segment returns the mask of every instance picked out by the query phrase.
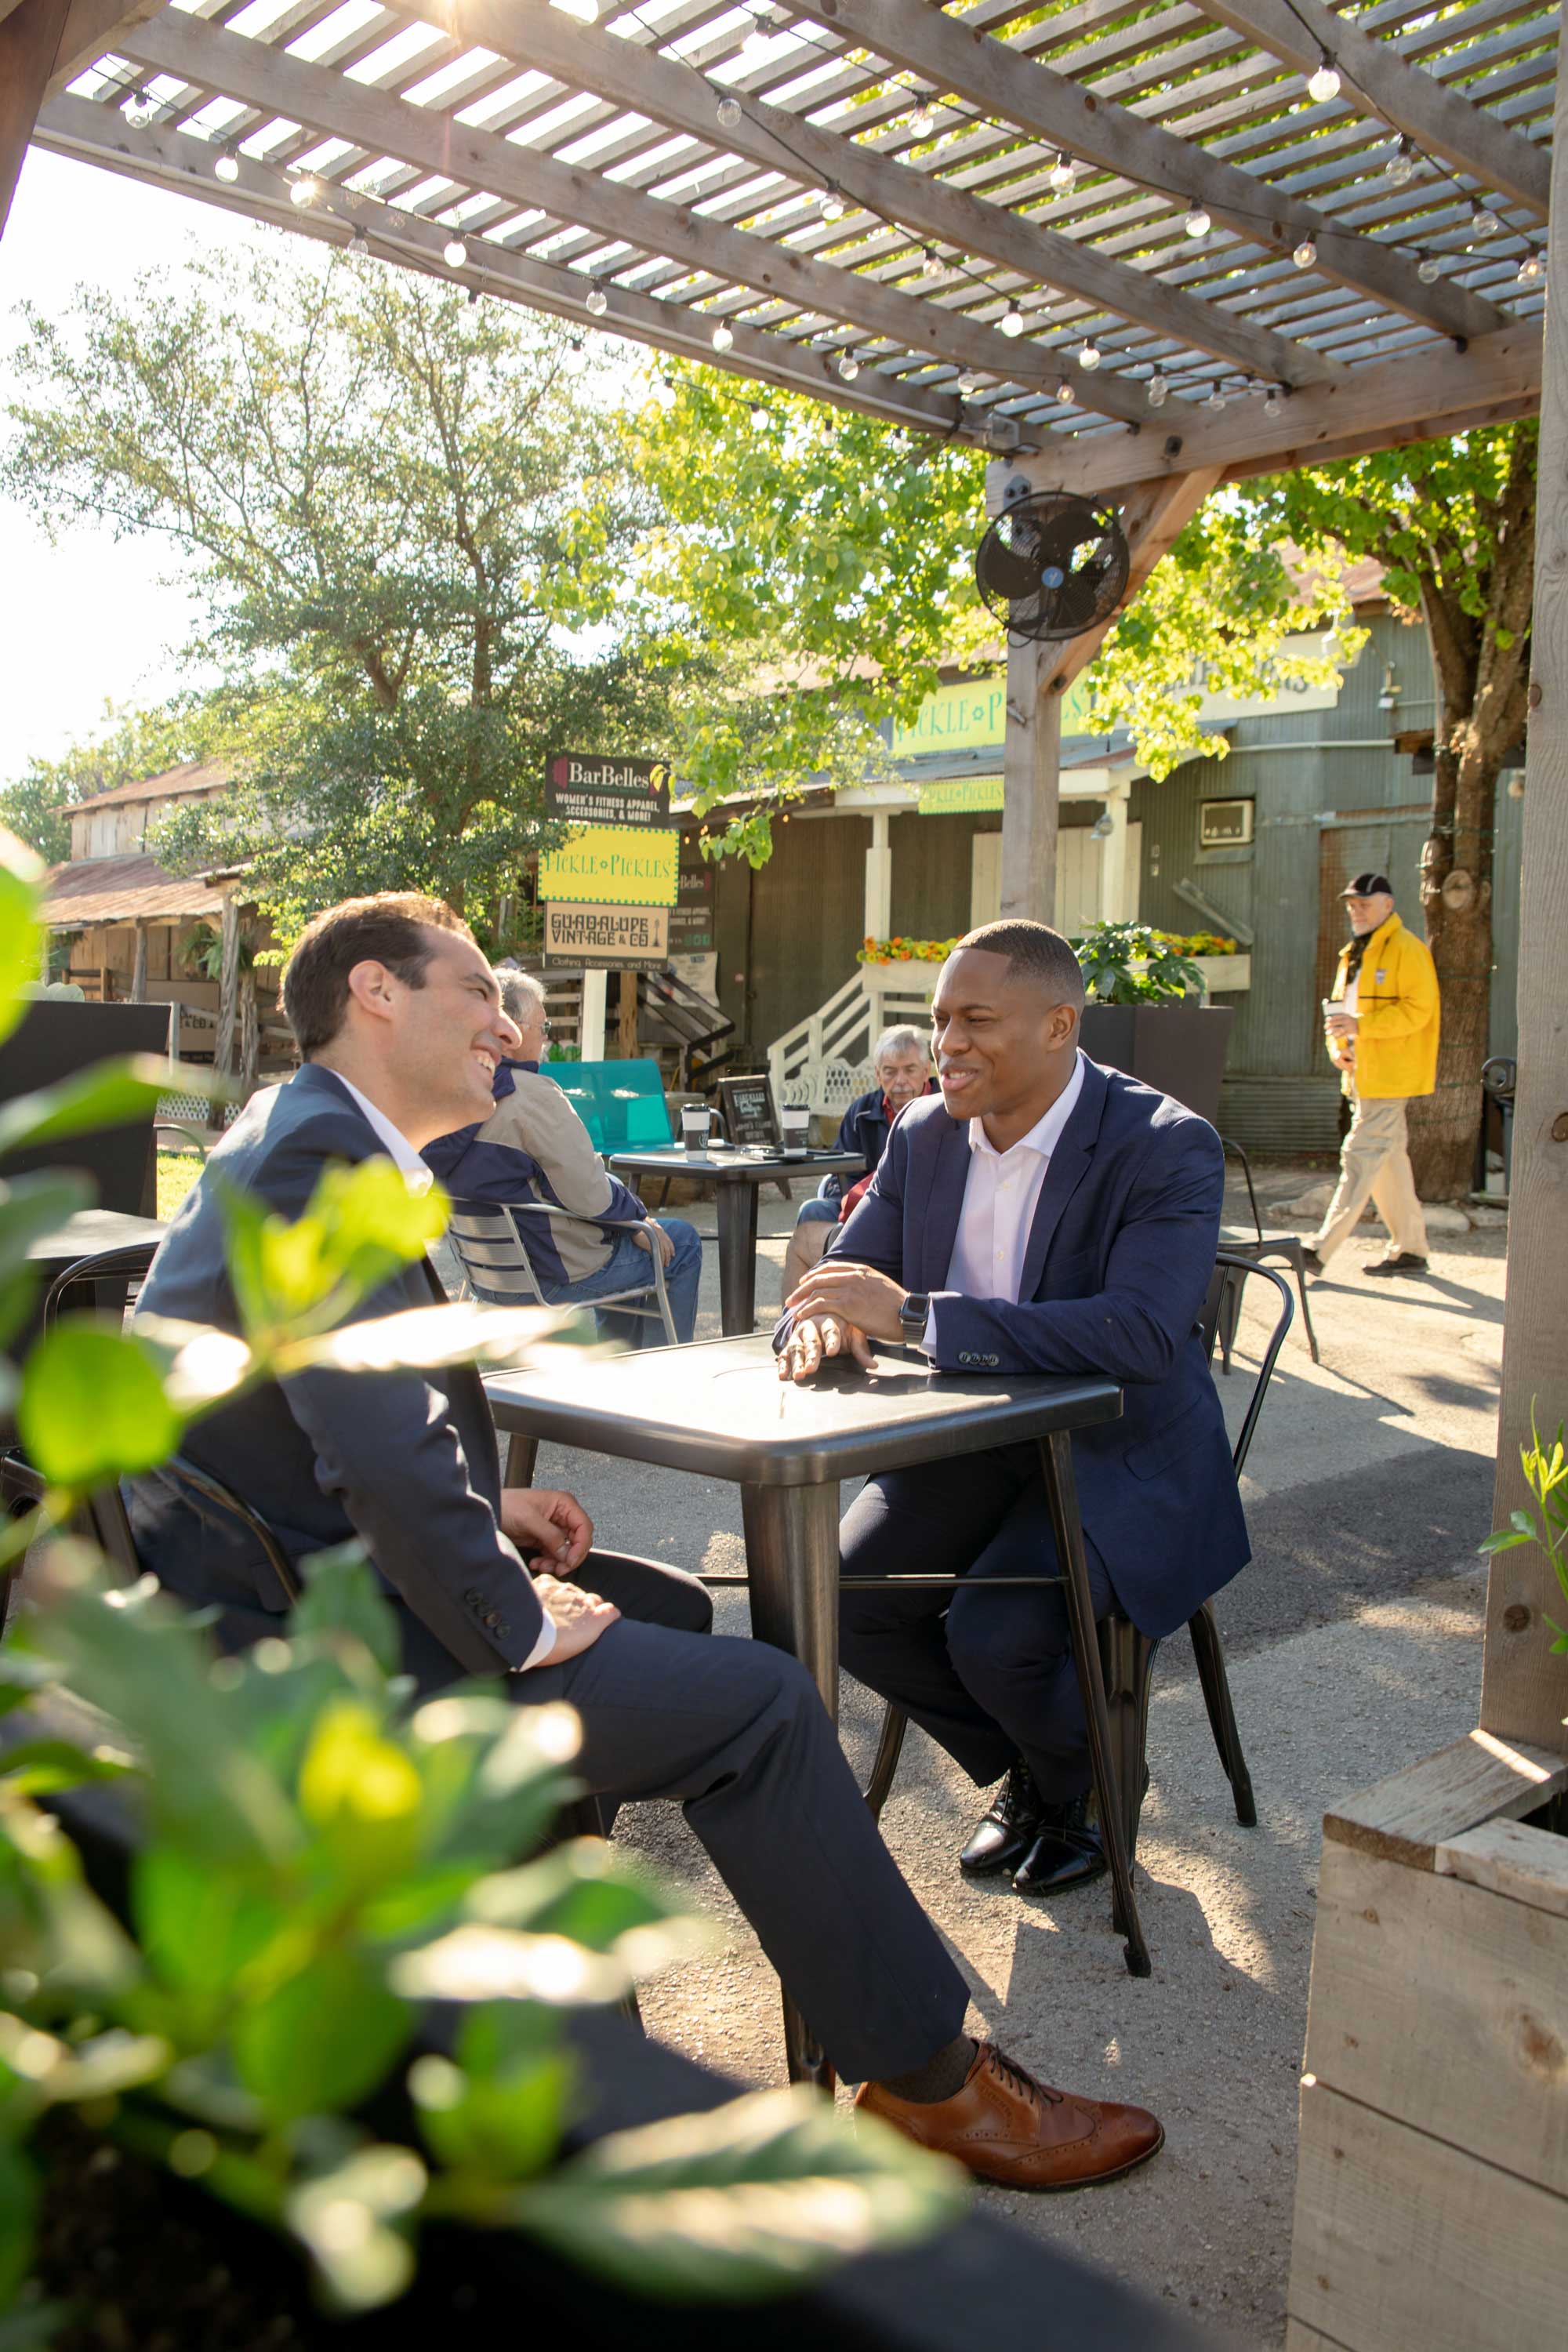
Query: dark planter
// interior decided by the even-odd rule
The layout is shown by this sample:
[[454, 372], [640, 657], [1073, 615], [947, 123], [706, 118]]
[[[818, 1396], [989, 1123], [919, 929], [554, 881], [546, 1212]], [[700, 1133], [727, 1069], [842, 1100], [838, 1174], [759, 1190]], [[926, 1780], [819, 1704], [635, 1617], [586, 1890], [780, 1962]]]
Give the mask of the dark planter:
[[1221, 1088], [1234, 1007], [1182, 1003], [1109, 1004], [1090, 1002], [1083, 1011], [1081, 1034], [1082, 1047], [1093, 1060], [1119, 1070], [1167, 1095], [1217, 1127]]

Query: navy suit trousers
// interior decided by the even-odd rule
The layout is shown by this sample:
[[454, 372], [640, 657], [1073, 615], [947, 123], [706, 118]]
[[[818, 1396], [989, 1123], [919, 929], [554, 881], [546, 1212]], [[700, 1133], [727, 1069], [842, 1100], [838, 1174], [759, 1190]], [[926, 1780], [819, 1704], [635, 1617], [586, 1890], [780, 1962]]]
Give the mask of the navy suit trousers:
[[[1022, 1754], [1045, 1800], [1062, 1803], [1089, 1790], [1091, 1776], [1064, 1587], [984, 1590], [990, 1577], [1060, 1573], [1037, 1448], [1018, 1445], [881, 1474], [868, 1482], [841, 1523], [844, 1576], [933, 1574], [962, 1576], [962, 1587], [845, 1591], [840, 1600], [841, 1663], [858, 1680], [896, 1705], [950, 1753], [981, 1787], [993, 1782]], [[1114, 1597], [1104, 1560], [1086, 1537], [1090, 1589], [1097, 1620], [1110, 1610]]]

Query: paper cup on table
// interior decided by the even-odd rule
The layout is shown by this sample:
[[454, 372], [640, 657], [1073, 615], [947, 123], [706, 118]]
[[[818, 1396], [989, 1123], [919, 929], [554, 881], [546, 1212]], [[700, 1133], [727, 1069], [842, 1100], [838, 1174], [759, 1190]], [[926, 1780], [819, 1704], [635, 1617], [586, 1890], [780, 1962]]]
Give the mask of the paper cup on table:
[[808, 1108], [786, 1107], [781, 1112], [784, 1156], [790, 1159], [808, 1156], [810, 1146], [810, 1111]]
[[706, 1154], [710, 1136], [712, 1113], [705, 1107], [683, 1107], [680, 1116], [683, 1146], [689, 1154]]

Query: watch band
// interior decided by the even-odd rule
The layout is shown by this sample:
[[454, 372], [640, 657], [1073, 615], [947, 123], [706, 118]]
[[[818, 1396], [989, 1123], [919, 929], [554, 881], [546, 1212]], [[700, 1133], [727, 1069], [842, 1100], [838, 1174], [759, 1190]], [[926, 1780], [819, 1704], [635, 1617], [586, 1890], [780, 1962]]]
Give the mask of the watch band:
[[900, 1305], [900, 1322], [905, 1339], [910, 1345], [917, 1345], [923, 1337], [930, 1313], [929, 1294], [905, 1294]]

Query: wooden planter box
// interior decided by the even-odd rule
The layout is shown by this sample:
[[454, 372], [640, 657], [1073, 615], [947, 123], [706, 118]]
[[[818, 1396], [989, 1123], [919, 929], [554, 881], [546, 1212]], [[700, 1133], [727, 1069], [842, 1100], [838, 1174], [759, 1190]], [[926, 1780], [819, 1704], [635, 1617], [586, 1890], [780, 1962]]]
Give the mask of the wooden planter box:
[[1305, 2063], [1287, 2352], [1530, 2352], [1562, 2341], [1568, 2302], [1568, 1838], [1521, 1820], [1568, 1787], [1568, 1758], [1476, 1734], [1355, 1798], [1325, 1820]]

